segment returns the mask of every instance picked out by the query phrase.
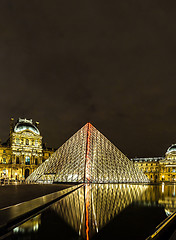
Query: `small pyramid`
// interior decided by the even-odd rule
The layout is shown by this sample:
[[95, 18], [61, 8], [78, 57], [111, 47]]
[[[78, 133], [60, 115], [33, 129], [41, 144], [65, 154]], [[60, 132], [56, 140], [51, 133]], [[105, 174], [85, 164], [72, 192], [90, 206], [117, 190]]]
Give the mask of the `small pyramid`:
[[122, 183], [127, 182], [132, 183], [141, 182], [149, 182], [148, 178], [136, 167], [132, 161], [131, 161], [114, 145], [90, 123], [87, 123], [69, 139], [49, 158], [34, 171], [25, 181], [40, 182], [74, 182], [97, 183]]

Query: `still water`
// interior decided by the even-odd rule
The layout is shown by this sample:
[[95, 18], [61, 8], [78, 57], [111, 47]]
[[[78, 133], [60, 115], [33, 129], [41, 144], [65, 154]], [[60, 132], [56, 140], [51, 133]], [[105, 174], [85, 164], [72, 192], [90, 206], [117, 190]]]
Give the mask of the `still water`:
[[90, 184], [82, 187], [52, 205], [40, 214], [15, 228], [6, 239], [6, 240], [55, 239], [73, 240], [90, 239], [94, 240], [103, 239], [129, 239], [137, 239], [144, 240], [154, 231], [155, 227], [169, 215], [176, 210], [176, 198], [175, 193], [176, 189], [176, 185], [143, 185], [121, 184]]

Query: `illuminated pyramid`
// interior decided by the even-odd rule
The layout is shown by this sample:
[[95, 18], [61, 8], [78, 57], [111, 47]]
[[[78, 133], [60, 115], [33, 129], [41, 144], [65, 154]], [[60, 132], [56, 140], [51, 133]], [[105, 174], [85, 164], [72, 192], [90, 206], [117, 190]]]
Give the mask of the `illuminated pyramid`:
[[93, 126], [89, 122], [84, 126], [69, 139], [49, 158], [34, 171], [25, 181], [40, 182], [76, 182], [105, 183], [142, 182], [149, 182], [148, 178], [136, 167], [132, 161], [131, 161], [116, 147], [102, 134]]

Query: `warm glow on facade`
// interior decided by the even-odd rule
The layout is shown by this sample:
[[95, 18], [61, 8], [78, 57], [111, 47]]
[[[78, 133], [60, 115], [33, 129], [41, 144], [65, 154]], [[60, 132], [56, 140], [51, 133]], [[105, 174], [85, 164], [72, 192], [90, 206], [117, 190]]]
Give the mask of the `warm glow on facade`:
[[20, 181], [25, 179], [29, 175], [46, 159], [54, 152], [54, 148], [53, 150], [44, 149], [42, 145], [42, 137], [39, 132], [38, 125], [40, 123], [33, 124], [32, 120], [23, 119], [19, 119], [15, 125], [12, 117], [10, 125], [10, 132], [9, 137], [6, 143], [0, 144], [0, 177], [3, 182], [16, 181]]
[[166, 152], [165, 157], [151, 158], [138, 158], [132, 159], [134, 162], [152, 182], [162, 182], [160, 181], [169, 182], [176, 182], [176, 144], [174, 144], [170, 146]]

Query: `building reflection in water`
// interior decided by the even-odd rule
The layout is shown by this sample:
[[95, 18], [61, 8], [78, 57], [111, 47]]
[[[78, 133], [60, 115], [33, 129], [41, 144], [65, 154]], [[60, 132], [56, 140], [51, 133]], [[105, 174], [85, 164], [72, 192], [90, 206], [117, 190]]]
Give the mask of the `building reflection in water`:
[[83, 187], [74, 192], [52, 206], [53, 209], [81, 236], [85, 239], [89, 239], [124, 209], [135, 200], [137, 200], [148, 186], [141, 185], [119, 184], [90, 184]]
[[166, 190], [166, 194], [165, 191], [165, 185], [163, 182], [162, 187], [163, 189], [164, 187], [164, 191], [161, 192], [166, 195], [163, 196], [165, 197], [160, 198], [158, 202], [159, 204], [164, 206], [165, 208], [166, 215], [168, 216], [174, 212], [176, 211], [176, 199], [175, 195], [176, 185], [174, 184], [171, 189], [167, 187]]
[[23, 234], [32, 232], [37, 232], [41, 223], [41, 214], [38, 215], [24, 223], [17, 227], [13, 229], [13, 232], [18, 234], [21, 233]]
[[153, 185], [149, 186], [143, 194], [142, 194], [137, 203], [146, 206], [163, 206], [165, 210], [167, 216], [171, 214], [176, 211], [176, 198], [175, 194], [176, 190], [176, 184], [169, 185], [169, 184], [162, 183], [161, 185]]
[[[54, 204], [47, 210], [45, 214], [49, 211], [52, 212], [61, 218], [77, 232], [81, 238], [88, 240], [92, 238], [97, 233], [107, 224], [126, 208], [131, 204], [135, 205], [148, 207], [153, 206], [160, 207], [164, 207], [166, 216], [176, 211], [176, 198], [175, 193], [176, 189], [176, 185], [144, 185], [122, 184], [91, 184], [89, 185], [85, 185]], [[42, 213], [23, 224], [13, 230], [13, 235], [24, 235], [24, 237], [19, 239], [26, 239], [26, 237], [33, 233], [37, 233], [43, 223], [42, 217]]]

